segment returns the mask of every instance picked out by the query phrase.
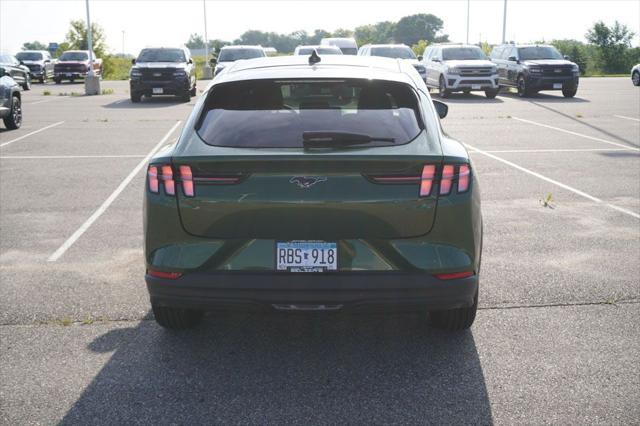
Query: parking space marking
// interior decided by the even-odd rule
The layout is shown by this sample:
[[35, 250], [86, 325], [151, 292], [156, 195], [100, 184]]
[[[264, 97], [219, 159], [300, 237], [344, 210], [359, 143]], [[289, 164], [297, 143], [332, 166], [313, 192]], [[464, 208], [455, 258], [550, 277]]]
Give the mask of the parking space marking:
[[636, 118], [630, 117], [619, 115], [614, 115], [614, 117], [620, 118], [628, 120], [637, 121], [635, 122], [640, 122], [640, 119]]
[[523, 167], [489, 152], [476, 148], [468, 144], [464, 144], [469, 148], [474, 151], [501, 162], [523, 172], [560, 187], [592, 201], [606, 206], [615, 210], [631, 216], [640, 220], [640, 214], [634, 212], [612, 204], [608, 203], [601, 199], [591, 195], [565, 184]]
[[566, 152], [598, 152], [627, 151], [634, 150], [631, 148], [578, 148], [574, 149], [528, 149], [500, 150], [486, 150], [483, 152], [494, 153], [543, 153]]
[[577, 136], [596, 141], [613, 145], [625, 148], [636, 151], [640, 151], [640, 148], [622, 144], [591, 136], [583, 134], [560, 128], [520, 118], [512, 116], [511, 118], [516, 120], [522, 122], [554, 130]]
[[115, 158], [141, 158], [146, 156], [143, 154], [139, 154], [137, 155], [70, 155], [48, 156], [0, 156], [0, 160], [13, 159], [76, 159]]
[[55, 123], [29, 133], [9, 141], [0, 144], [0, 147], [3, 147], [15, 142], [19, 141], [23, 139], [32, 135], [36, 134], [53, 127], [60, 125], [64, 123], [64, 121], [60, 121], [60, 122]]
[[182, 122], [178, 120], [174, 125], [165, 135], [162, 139], [140, 162], [93, 214], [47, 259], [50, 262], [55, 262], [70, 248], [109, 207], [126, 187], [147, 163], [157, 150], [162, 147]]

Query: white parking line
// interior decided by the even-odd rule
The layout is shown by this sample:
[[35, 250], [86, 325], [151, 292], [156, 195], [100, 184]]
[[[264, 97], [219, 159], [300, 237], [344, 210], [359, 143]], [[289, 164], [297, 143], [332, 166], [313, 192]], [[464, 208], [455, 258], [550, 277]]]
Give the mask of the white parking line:
[[99, 159], [104, 158], [141, 158], [146, 156], [143, 153], [138, 155], [71, 155], [49, 156], [0, 156], [0, 159], [4, 160], [7, 159], [86, 159], [95, 158]]
[[613, 145], [625, 148], [636, 151], [640, 151], [640, 148], [630, 146], [618, 143], [595, 137], [590, 136], [560, 128], [528, 120], [512, 116], [511, 118], [522, 122], [558, 131], [592, 140]]
[[579, 148], [575, 149], [527, 149], [517, 150], [519, 149], [511, 150], [486, 150], [483, 152], [494, 153], [543, 153], [566, 152], [593, 152], [630, 151], [634, 150], [631, 148]]
[[640, 214], [634, 212], [606, 202], [596, 197], [545, 176], [516, 164], [512, 162], [467, 144], [464, 144], [469, 148], [479, 153], [501, 162], [521, 171], [572, 192], [578, 195], [597, 203], [602, 204], [617, 211], [624, 213], [640, 220]]
[[614, 115], [614, 117], [630, 120], [640, 122], [640, 119], [631, 117], [624, 116], [618, 115]]
[[29, 133], [14, 139], [0, 144], [0, 148], [5, 146], [23, 139], [27, 137], [38, 133], [53, 127], [60, 125], [64, 123], [64, 121], [61, 121], [44, 127], [35, 131]]
[[120, 184], [114, 191], [90, 217], [47, 259], [50, 262], [57, 261], [89, 228], [106, 210], [115, 200], [131, 181], [146, 164], [158, 149], [161, 148], [182, 122], [178, 121], [174, 125], [165, 135], [162, 139], [138, 164], [132, 171]]

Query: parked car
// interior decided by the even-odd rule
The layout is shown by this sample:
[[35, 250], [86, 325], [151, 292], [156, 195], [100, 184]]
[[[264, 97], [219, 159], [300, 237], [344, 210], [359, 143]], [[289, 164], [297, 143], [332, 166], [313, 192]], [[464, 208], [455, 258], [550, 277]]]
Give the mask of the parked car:
[[54, 65], [52, 61], [51, 55], [48, 51], [42, 50], [27, 50], [16, 53], [16, 58], [29, 68], [31, 77], [32, 80], [36, 79], [43, 83], [49, 78], [54, 77]]
[[144, 48], [136, 59], [132, 59], [132, 67], [130, 71], [130, 98], [132, 102], [139, 102], [143, 95], [147, 97], [158, 95], [175, 95], [188, 102], [192, 96], [196, 96], [196, 80], [195, 67], [188, 48]]
[[304, 55], [309, 56], [314, 50], [320, 55], [343, 55], [342, 51], [336, 46], [324, 45], [326, 46], [318, 45], [307, 45], [303, 46], [297, 46], [294, 51], [294, 55]]
[[357, 55], [358, 49], [357, 43], [354, 38], [350, 38], [346, 37], [346, 38], [322, 38], [320, 44], [324, 46], [335, 46], [339, 48], [344, 55]]
[[31, 86], [31, 78], [29, 68], [23, 65], [15, 56], [5, 53], [0, 53], [0, 67], [4, 68], [5, 72], [5, 75], [8, 75], [25, 90], [30, 90]]
[[3, 66], [0, 66], [0, 115], [7, 129], [17, 129], [21, 126], [22, 122], [21, 95], [21, 86], [14, 80]]
[[484, 91], [487, 98], [495, 98], [499, 90], [499, 86], [497, 68], [478, 46], [457, 44], [430, 45], [424, 52], [424, 62], [426, 69], [426, 85], [431, 88], [437, 88], [441, 97], [447, 98], [451, 92], [460, 92], [469, 93], [473, 91]]
[[426, 67], [421, 63], [423, 56], [417, 57], [411, 48], [403, 44], [368, 44], [361, 47], [358, 51], [358, 56], [375, 56], [400, 59], [406, 60], [408, 62], [413, 65], [413, 66], [420, 75], [422, 79], [426, 81]]
[[448, 330], [460, 330], [472, 326], [477, 307], [482, 237], [480, 194], [476, 174], [465, 146], [442, 133], [438, 117], [445, 117], [447, 105], [431, 100], [424, 82], [408, 62], [388, 59], [325, 55], [319, 63], [301, 55], [238, 62], [212, 81], [192, 112], [178, 141], [155, 154], [148, 165], [144, 198], [144, 237], [147, 287], [156, 321], [167, 329], [195, 326], [207, 309], [255, 307], [283, 311], [334, 311], [382, 307], [430, 310], [433, 324]]
[[637, 64], [632, 68], [631, 73], [631, 77], [632, 81], [635, 86], [640, 86], [640, 64]]
[[238, 60], [258, 58], [267, 56], [264, 50], [261, 46], [236, 45], [232, 46], [225, 46], [221, 48], [217, 58], [210, 61], [214, 67], [214, 76], [220, 73], [225, 67]]
[[[90, 52], [87, 50], [71, 50], [69, 51], [65, 51], [58, 59], [54, 65], [54, 80], [56, 84], [60, 84], [64, 79], [73, 82], [77, 79], [85, 78], [90, 69]], [[93, 70], [96, 76], [101, 77], [103, 69], [102, 66], [102, 60], [96, 57], [95, 53], [92, 52], [93, 61]]]
[[496, 64], [498, 69], [500, 86], [511, 87], [516, 87], [519, 96], [524, 97], [531, 96], [542, 90], [561, 90], [564, 96], [568, 98], [574, 97], [577, 92], [579, 81], [579, 69], [578, 65], [568, 60], [554, 46], [542, 45], [522, 45], [506, 44], [494, 48], [491, 54], [491, 60]]

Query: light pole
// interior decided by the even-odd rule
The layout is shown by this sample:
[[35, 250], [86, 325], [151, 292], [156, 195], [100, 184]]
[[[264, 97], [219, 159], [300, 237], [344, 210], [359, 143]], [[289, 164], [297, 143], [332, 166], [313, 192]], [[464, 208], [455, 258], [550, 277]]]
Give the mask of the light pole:
[[202, 79], [213, 79], [213, 72], [209, 64], [208, 51], [208, 45], [207, 24], [206, 1], [207, 0], [203, 0], [204, 22], [204, 33], [205, 55], [205, 63], [203, 69], [203, 74]]
[[507, 0], [504, 0], [503, 20], [502, 42], [504, 44], [506, 41], [506, 25], [507, 5]]
[[85, 78], [85, 95], [96, 95], [100, 93], [100, 88], [99, 77], [95, 75], [94, 70], [94, 64], [92, 40], [92, 33], [90, 17], [89, 0], [86, 0], [87, 24], [87, 37], [89, 56], [89, 69], [87, 74]]
[[122, 30], [122, 56], [125, 57], [125, 30]]
[[467, 20], [466, 25], [467, 23], [466, 30], [466, 44], [469, 44], [469, 28], [470, 10], [470, 0], [467, 0]]

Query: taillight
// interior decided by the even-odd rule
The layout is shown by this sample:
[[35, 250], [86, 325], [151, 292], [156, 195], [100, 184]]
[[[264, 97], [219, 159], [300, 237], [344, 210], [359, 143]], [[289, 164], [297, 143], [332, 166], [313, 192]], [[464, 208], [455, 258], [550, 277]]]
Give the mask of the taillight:
[[442, 176], [440, 184], [440, 195], [448, 195], [451, 190], [452, 182], [454, 175], [454, 165], [447, 164], [443, 166]]
[[181, 277], [183, 273], [175, 272], [169, 272], [161, 271], [150, 269], [148, 269], [147, 272], [148, 275], [158, 278], [167, 279], [177, 279]]
[[425, 165], [422, 172], [420, 184], [420, 196], [425, 197], [430, 195], [433, 183], [433, 179], [435, 175], [436, 165]]
[[149, 190], [154, 193], [159, 193], [158, 168], [155, 166], [149, 166], [148, 171], [148, 178]]
[[190, 166], [183, 165], [179, 166], [180, 175], [180, 179], [182, 183], [183, 193], [184, 191], [185, 196], [190, 197], [194, 197], [194, 185], [192, 172]]
[[175, 182], [173, 179], [173, 171], [171, 165], [163, 165], [161, 169], [162, 171], [162, 178], [164, 185], [166, 195], [175, 195]]
[[458, 182], [458, 193], [462, 193], [467, 191], [469, 187], [470, 177], [470, 169], [468, 165], [459, 165]]
[[445, 273], [443, 274], [435, 274], [434, 277], [435, 277], [442, 280], [448, 280], [466, 278], [474, 275], [474, 271], [466, 271], [464, 272]]

